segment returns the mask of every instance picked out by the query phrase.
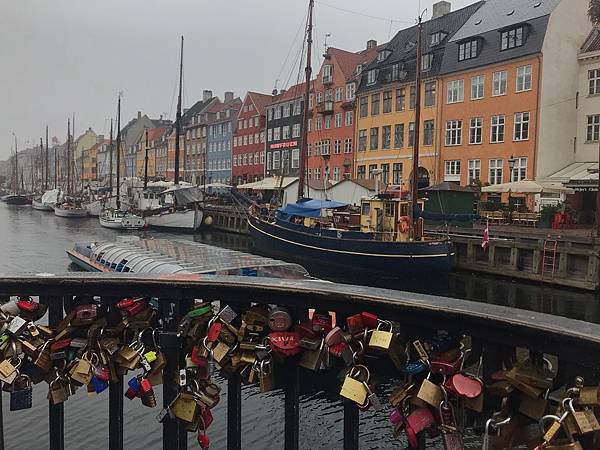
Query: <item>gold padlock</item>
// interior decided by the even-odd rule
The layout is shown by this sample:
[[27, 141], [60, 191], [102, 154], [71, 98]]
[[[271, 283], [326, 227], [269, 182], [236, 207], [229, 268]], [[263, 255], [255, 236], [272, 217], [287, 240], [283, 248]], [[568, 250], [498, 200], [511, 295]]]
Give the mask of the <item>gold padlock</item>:
[[419, 389], [417, 394], [417, 398], [423, 401], [429, 405], [435, 408], [439, 408], [440, 404], [444, 399], [444, 394], [442, 388], [438, 385], [429, 380], [429, 374], [426, 379], [424, 379]]
[[[392, 326], [391, 322], [383, 321], [379, 321], [377, 328], [373, 331], [369, 340], [368, 347], [370, 349], [380, 351], [388, 351], [392, 342], [393, 336], [392, 330], [393, 326]], [[390, 328], [386, 331], [381, 329], [384, 324]]]
[[170, 409], [175, 416], [179, 419], [188, 422], [193, 422], [197, 412], [199, 406], [195, 399], [194, 395], [186, 392], [181, 392], [170, 405]]
[[[368, 369], [364, 366], [354, 366], [348, 373], [345, 378], [339, 395], [360, 405], [365, 405], [367, 400], [368, 392], [367, 388], [365, 384], [368, 383], [370, 376]], [[358, 380], [362, 373], [364, 381]], [[367, 376], [364, 376], [365, 372]]]

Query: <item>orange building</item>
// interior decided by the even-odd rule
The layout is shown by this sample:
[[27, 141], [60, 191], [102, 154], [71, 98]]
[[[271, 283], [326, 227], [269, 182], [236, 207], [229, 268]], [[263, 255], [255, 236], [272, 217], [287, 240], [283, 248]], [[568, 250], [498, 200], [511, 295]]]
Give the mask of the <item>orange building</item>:
[[355, 94], [357, 87], [357, 68], [367, 64], [377, 55], [377, 46], [375, 41], [369, 41], [367, 49], [356, 53], [329, 47], [324, 57], [324, 61], [318, 74], [314, 81], [309, 100], [308, 155], [307, 161], [308, 179], [320, 180], [326, 178], [333, 182], [340, 182], [345, 176], [349, 177], [353, 170], [355, 110]]

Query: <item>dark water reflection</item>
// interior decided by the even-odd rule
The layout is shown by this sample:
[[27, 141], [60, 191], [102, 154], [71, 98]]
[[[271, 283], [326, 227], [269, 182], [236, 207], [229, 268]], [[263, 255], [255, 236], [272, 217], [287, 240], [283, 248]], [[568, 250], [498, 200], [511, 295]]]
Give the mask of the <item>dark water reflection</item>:
[[[0, 273], [58, 273], [76, 269], [70, 265], [65, 250], [71, 248], [74, 243], [95, 240], [113, 240], [118, 233], [100, 227], [96, 219], [69, 220], [25, 207], [13, 207], [0, 203]], [[341, 282], [350, 282], [457, 297], [542, 311], [600, 323], [598, 300], [594, 295], [579, 292], [549, 289], [488, 277], [480, 277], [469, 274], [454, 274], [447, 281], [408, 282], [397, 279], [361, 279], [351, 273], [327, 273], [326, 268], [308, 267], [313, 275]], [[333, 449], [342, 447], [343, 414], [339, 394], [339, 385], [335, 375], [315, 377], [304, 371], [301, 377], [301, 414], [300, 425], [302, 449]], [[243, 403], [242, 436], [244, 449], [283, 449], [283, 395], [281, 389], [261, 395], [257, 388], [245, 386], [242, 391]], [[102, 449], [108, 446], [108, 392], [88, 399], [84, 388], [65, 403], [65, 444], [68, 449]], [[8, 413], [8, 394], [3, 395], [6, 449], [47, 449], [47, 388], [42, 384], [34, 387], [34, 407], [30, 410]], [[125, 400], [125, 449], [154, 449], [162, 447], [162, 429], [154, 419], [160, 410], [141, 407], [139, 401]], [[379, 412], [369, 411], [361, 414], [361, 449], [406, 448], [406, 442], [393, 440], [387, 419], [388, 409]], [[210, 429], [211, 449], [226, 449], [226, 413], [227, 383], [219, 378], [223, 398], [213, 410], [215, 420]], [[177, 236], [244, 251], [252, 251], [251, 242], [245, 237], [209, 231], [196, 236]], [[382, 396], [393, 388], [392, 384], [379, 385]], [[190, 448], [198, 448], [194, 435], [190, 433]], [[169, 234], [147, 233], [151, 236], [169, 237]], [[429, 448], [440, 448], [437, 442], [431, 442]], [[161, 390], [157, 389], [158, 401], [161, 405]]]

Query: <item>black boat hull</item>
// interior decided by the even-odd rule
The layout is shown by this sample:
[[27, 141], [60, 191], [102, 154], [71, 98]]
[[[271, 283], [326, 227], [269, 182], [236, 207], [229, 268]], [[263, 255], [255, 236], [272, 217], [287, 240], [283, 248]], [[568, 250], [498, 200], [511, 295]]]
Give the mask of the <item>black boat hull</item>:
[[381, 275], [392, 275], [396, 276], [409, 275], [429, 276], [433, 273], [447, 273], [451, 270], [454, 251], [452, 243], [445, 241], [405, 242], [387, 242], [372, 240], [342, 239], [305, 233], [261, 220], [255, 217], [249, 217], [249, 230], [256, 249], [260, 252], [290, 260], [311, 262], [346, 269], [375, 272]]
[[31, 199], [29, 196], [17, 194], [13, 194], [2, 197], [2, 201], [8, 204], [13, 205], [26, 205], [31, 204]]

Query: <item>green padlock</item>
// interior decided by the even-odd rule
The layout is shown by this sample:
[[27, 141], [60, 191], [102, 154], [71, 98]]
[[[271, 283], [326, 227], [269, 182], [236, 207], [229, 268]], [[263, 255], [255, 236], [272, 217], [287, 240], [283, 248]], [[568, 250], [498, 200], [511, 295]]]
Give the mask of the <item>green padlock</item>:
[[144, 357], [148, 363], [151, 363], [157, 359], [157, 352], [155, 351], [149, 351], [144, 354]]
[[207, 306], [196, 308], [190, 311], [185, 315], [190, 318], [196, 318], [204, 315], [210, 312], [211, 313], [213, 312], [213, 308], [212, 305], [207, 305]]
[[0, 344], [2, 344], [6, 342], [8, 340], [9, 336], [6, 334], [2, 334], [0, 337]]

